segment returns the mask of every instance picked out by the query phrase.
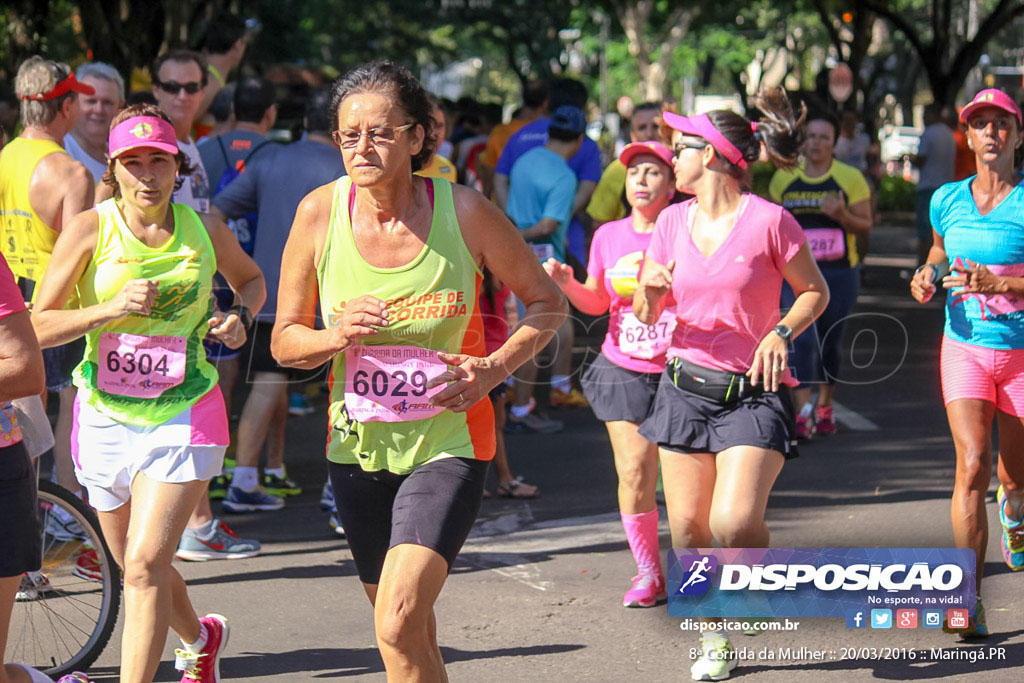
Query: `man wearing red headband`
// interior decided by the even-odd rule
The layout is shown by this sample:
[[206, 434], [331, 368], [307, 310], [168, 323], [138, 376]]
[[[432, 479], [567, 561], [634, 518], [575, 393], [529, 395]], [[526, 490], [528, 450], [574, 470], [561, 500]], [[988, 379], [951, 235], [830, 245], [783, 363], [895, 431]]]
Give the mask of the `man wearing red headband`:
[[[94, 180], [86, 167], [67, 154], [62, 146], [64, 137], [74, 128], [79, 112], [78, 94], [93, 95], [93, 88], [78, 81], [67, 65], [33, 56], [21, 65], [16, 75], [15, 89], [20, 101], [21, 118], [25, 127], [21, 134], [9, 142], [0, 153], [0, 247], [26, 297], [34, 300], [33, 291], [45, 272], [55, 242], [65, 222], [93, 205]], [[70, 438], [75, 390], [71, 383], [71, 370], [81, 359], [84, 347], [80, 342], [44, 351], [47, 389], [59, 393], [60, 401], [54, 451], [57, 477], [61, 485], [77, 493], [80, 487], [74, 476], [70, 452]], [[47, 529], [58, 534], [75, 532], [77, 525], [68, 517], [66, 529]]]

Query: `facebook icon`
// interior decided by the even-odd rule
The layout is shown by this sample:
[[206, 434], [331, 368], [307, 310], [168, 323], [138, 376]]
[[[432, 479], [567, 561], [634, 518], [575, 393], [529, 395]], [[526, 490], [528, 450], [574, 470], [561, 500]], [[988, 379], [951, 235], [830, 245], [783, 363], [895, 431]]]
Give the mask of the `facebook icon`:
[[866, 618], [864, 610], [847, 610], [846, 615], [846, 627], [859, 629], [862, 628], [866, 628]]

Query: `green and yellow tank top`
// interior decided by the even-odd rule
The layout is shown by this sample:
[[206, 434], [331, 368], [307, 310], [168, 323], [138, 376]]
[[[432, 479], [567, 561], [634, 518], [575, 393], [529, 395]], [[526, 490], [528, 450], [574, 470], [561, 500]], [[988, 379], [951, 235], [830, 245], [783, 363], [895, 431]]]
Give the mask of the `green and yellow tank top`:
[[33, 140], [17, 137], [10, 141], [0, 153], [0, 227], [2, 231], [2, 244], [0, 248], [15, 276], [37, 282], [41, 281], [58, 235], [56, 231], [42, 220], [32, 207], [29, 196], [30, 185], [36, 167], [43, 158], [55, 153], [66, 154], [65, 150], [55, 142], [44, 140]]
[[[432, 355], [424, 350], [486, 356], [483, 325], [477, 302], [483, 275], [465, 244], [456, 216], [451, 183], [439, 179], [427, 180], [433, 201], [432, 223], [425, 247], [409, 264], [395, 268], [377, 268], [366, 262], [357, 250], [351, 227], [353, 185], [347, 175], [336, 182], [329, 227], [317, 272], [322, 317], [328, 326], [338, 325], [347, 301], [368, 294], [386, 301], [390, 325], [332, 360], [327, 458], [333, 462], [359, 465], [365, 470], [406, 474], [423, 464], [444, 457], [490, 460], [496, 450], [491, 403], [484, 398], [463, 414], [446, 410], [425, 419], [415, 419], [416, 410], [429, 410], [422, 390], [423, 380], [415, 381], [416, 372], [354, 372], [346, 366], [353, 354]], [[355, 393], [386, 393], [392, 421], [361, 421], [352, 417], [356, 406], [346, 406], [346, 394], [355, 398]]]
[[160, 247], [148, 247], [128, 227], [113, 198], [95, 206], [99, 221], [95, 252], [78, 284], [83, 308], [113, 299], [128, 280], [144, 278], [157, 282], [159, 292], [149, 316], [131, 315], [111, 322], [87, 334], [85, 356], [74, 372], [74, 383], [79, 389], [80, 398], [116, 421], [143, 426], [161, 424], [193, 405], [217, 383], [218, 372], [207, 360], [202, 341], [208, 330], [207, 320], [212, 313], [212, 278], [217, 269], [214, 247], [196, 211], [185, 205], [171, 204], [174, 216], [174, 234]]

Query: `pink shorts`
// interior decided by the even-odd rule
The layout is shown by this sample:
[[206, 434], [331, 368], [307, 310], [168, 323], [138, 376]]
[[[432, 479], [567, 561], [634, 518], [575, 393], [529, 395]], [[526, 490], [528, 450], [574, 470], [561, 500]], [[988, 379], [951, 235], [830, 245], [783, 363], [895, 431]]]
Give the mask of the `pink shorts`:
[[1024, 417], [1024, 349], [992, 349], [959, 342], [944, 336], [942, 341], [940, 363], [943, 398], [945, 406], [958, 399], [977, 399], [994, 403], [1000, 411], [1018, 417]]
[[76, 397], [71, 445], [76, 477], [88, 491], [90, 504], [99, 511], [115, 510], [130, 500], [132, 483], [136, 474], [142, 472], [154, 480], [175, 483], [209, 480], [221, 473], [224, 455], [229, 441], [228, 420], [220, 388], [216, 385], [197, 402], [172, 419], [158, 425], [144, 427], [117, 422]]

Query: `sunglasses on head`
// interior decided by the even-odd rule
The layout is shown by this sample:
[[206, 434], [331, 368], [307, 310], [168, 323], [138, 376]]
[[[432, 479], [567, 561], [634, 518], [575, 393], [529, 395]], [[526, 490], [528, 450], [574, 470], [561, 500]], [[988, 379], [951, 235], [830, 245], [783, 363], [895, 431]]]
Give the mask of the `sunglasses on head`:
[[182, 90], [191, 95], [197, 94], [203, 87], [201, 82], [196, 82], [180, 83], [176, 81], [158, 81], [156, 84], [159, 88], [170, 94], [177, 94]]

